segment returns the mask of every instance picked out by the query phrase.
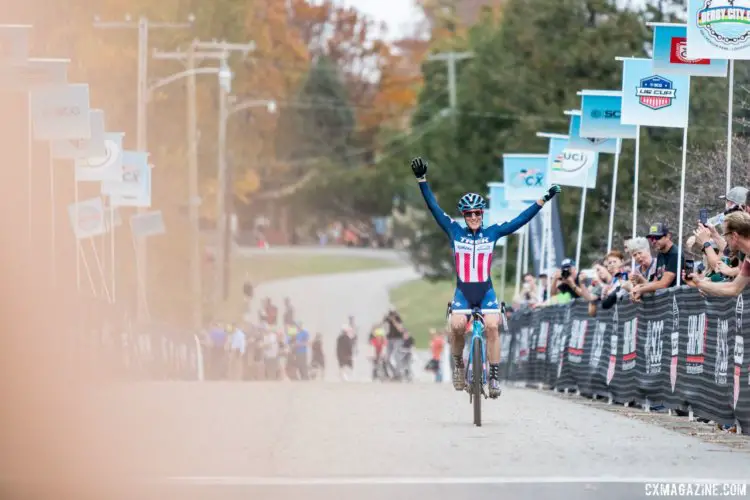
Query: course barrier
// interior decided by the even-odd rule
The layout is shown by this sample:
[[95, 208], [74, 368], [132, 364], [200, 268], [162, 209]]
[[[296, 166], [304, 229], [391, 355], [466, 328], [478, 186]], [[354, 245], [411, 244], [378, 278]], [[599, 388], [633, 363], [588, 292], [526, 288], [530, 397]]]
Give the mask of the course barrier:
[[587, 302], [576, 300], [571, 303], [515, 312], [509, 321], [510, 335], [502, 335], [501, 376], [510, 381], [523, 382], [530, 386], [580, 392], [582, 396], [611, 398], [614, 403], [661, 406], [727, 425], [739, 424], [737, 430], [750, 435], [750, 359], [744, 357], [744, 344], [750, 344], [750, 318], [743, 314], [745, 300], [750, 298], [748, 293], [732, 298], [704, 297], [694, 289], [683, 287], [662, 291], [636, 304], [625, 299], [606, 311], [599, 307], [595, 316], [589, 315]]

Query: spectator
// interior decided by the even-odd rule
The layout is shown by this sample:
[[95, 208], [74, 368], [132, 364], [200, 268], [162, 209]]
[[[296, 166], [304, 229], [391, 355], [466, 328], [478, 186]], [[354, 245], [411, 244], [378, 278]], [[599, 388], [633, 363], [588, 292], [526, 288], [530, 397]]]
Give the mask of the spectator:
[[297, 370], [298, 362], [297, 364], [296, 338], [299, 332], [299, 331], [296, 325], [289, 325], [285, 330], [284, 345], [287, 359], [285, 369], [288, 380], [296, 380], [298, 375]]
[[[684, 276], [686, 282], [689, 286], [697, 288], [705, 294], [715, 296], [734, 296], [739, 295], [750, 281], [750, 261], [746, 257], [742, 263], [740, 273], [733, 281], [723, 282], [713, 282], [708, 278], [700, 279], [690, 274]], [[742, 251], [746, 256], [750, 251], [750, 214], [743, 211], [736, 211], [727, 215], [724, 220], [724, 232], [723, 236], [731, 250]]]
[[209, 352], [207, 357], [209, 369], [211, 379], [216, 380], [221, 379], [226, 372], [226, 348], [228, 333], [225, 327], [216, 321], [211, 327], [209, 331]]
[[415, 343], [414, 339], [410, 334], [408, 330], [404, 329], [404, 335], [400, 350], [398, 353], [399, 371], [405, 380], [411, 381], [412, 377], [413, 350]]
[[297, 375], [302, 380], [309, 380], [308, 367], [308, 354], [310, 339], [310, 335], [308, 331], [298, 324], [298, 331], [295, 338], [294, 349], [294, 357]]
[[293, 326], [295, 322], [294, 319], [294, 309], [289, 298], [290, 297], [284, 297], [284, 305], [283, 322], [285, 327]]
[[278, 309], [275, 307], [268, 296], [264, 300], [259, 313], [260, 320], [267, 326], [272, 328], [276, 327], [278, 316]]
[[592, 281], [592, 286], [589, 288], [582, 288], [583, 294], [581, 295], [589, 301], [589, 315], [593, 317], [596, 313], [598, 304], [606, 294], [606, 290], [611, 284], [612, 280], [612, 276], [603, 262], [596, 262], [594, 265], [596, 276]]
[[280, 346], [278, 334], [271, 328], [266, 327], [263, 339], [264, 353], [265, 376], [266, 380], [279, 380], [279, 364]]
[[320, 378], [323, 379], [323, 375], [325, 370], [325, 358], [323, 350], [322, 340], [322, 336], [320, 333], [316, 333], [315, 337], [312, 344], [312, 358], [311, 367], [313, 371], [316, 375], [320, 373]]
[[658, 223], [651, 226], [647, 238], [654, 249], [657, 253], [656, 269], [648, 283], [640, 284], [633, 287], [630, 294], [633, 301], [639, 302], [643, 294], [654, 292], [658, 290], [673, 287], [676, 285], [678, 263], [678, 250], [672, 241], [672, 235], [665, 223]]
[[244, 358], [246, 351], [247, 338], [245, 332], [230, 323], [227, 328], [229, 347], [228, 379], [233, 380], [242, 380], [243, 376], [244, 362]]
[[528, 273], [523, 276], [523, 282], [520, 292], [513, 298], [514, 309], [534, 308], [538, 303], [538, 292], [536, 286], [535, 280], [532, 274]]
[[442, 382], [442, 372], [441, 361], [446, 342], [445, 341], [444, 335], [440, 334], [432, 327], [429, 332], [430, 334], [430, 344], [431, 358], [426, 367], [426, 371], [433, 371], [435, 375], [435, 382], [438, 383]]
[[656, 260], [652, 257], [649, 243], [647, 239], [643, 237], [637, 237], [629, 240], [625, 249], [635, 261], [635, 265], [629, 276], [630, 286], [630, 292], [635, 285], [648, 283], [652, 278], [656, 272]]
[[610, 277], [610, 282], [602, 287], [601, 296], [602, 309], [610, 309], [615, 303], [619, 299], [627, 296], [628, 292], [624, 287], [630, 288], [628, 284], [628, 278], [629, 274], [624, 267], [624, 255], [618, 250], [611, 250], [605, 257], [604, 264]]
[[745, 187], [736, 186], [728, 190], [730, 191], [718, 198], [725, 200], [725, 215], [734, 211], [744, 211], [746, 202], [750, 193]]
[[[737, 267], [738, 263], [738, 259], [718, 253], [718, 247], [712, 240], [710, 231], [707, 226], [699, 224], [698, 228], [694, 231], [692, 236], [687, 239], [687, 246], [694, 255], [700, 258], [705, 269], [705, 277], [715, 282], [727, 281], [731, 281], [737, 273], [731, 272], [731, 267]], [[726, 268], [730, 268], [726, 276], [722, 271]]]
[[539, 287], [538, 285], [537, 290], [538, 298], [537, 303], [543, 303], [547, 302], [548, 298], [548, 276], [546, 272], [541, 272], [538, 277], [539, 281]]
[[376, 325], [372, 330], [369, 338], [370, 344], [373, 348], [373, 366], [372, 379], [376, 381], [379, 377], [379, 369], [384, 363], [384, 353], [387, 343], [385, 330], [380, 325]]
[[340, 377], [342, 381], [347, 381], [350, 379], [353, 368], [353, 336], [349, 326], [344, 323], [340, 334], [337, 339], [337, 356], [340, 372]]
[[[580, 297], [582, 292], [578, 274], [575, 263], [572, 259], [563, 259], [560, 270], [555, 272], [552, 283], [552, 296], [567, 295], [562, 301], [566, 301]], [[558, 302], [561, 300], [558, 297]]]
[[397, 372], [397, 368], [392, 362], [394, 351], [398, 352], [400, 349], [403, 342], [403, 325], [400, 315], [394, 310], [390, 310], [386, 317], [383, 320], [387, 327], [387, 340], [386, 365], [392, 378], [398, 378], [400, 374]]

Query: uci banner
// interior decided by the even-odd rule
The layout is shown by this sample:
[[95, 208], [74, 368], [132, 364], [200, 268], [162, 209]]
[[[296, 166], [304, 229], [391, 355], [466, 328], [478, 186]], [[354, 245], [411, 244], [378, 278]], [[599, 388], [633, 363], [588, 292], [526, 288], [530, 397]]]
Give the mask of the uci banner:
[[721, 59], [735, 59], [746, 60], [750, 59], [750, 0], [689, 0], [688, 5], [687, 28], [687, 56], [692, 59], [704, 58]]
[[596, 179], [598, 167], [598, 153], [569, 148], [568, 136], [556, 136], [552, 134], [545, 134], [549, 139], [549, 151], [548, 158], [550, 177], [550, 183], [583, 188], [594, 189], [596, 185]]
[[116, 180], [106, 180], [101, 183], [101, 193], [110, 196], [110, 206], [127, 206], [148, 208], [151, 204], [151, 167], [148, 161], [148, 153], [137, 151], [122, 151], [122, 166], [120, 177]]
[[580, 135], [592, 138], [608, 138], [635, 139], [637, 135], [637, 126], [625, 124], [621, 121], [622, 92], [616, 91], [583, 90], [577, 94], [582, 95], [582, 103]]
[[503, 161], [504, 183], [506, 187], [505, 199], [509, 201], [513, 200], [518, 201], [535, 200], [544, 196], [549, 183], [549, 177], [547, 155], [533, 154], [503, 154]]
[[653, 69], [666, 75], [683, 75], [713, 77], [726, 77], [728, 64], [725, 59], [689, 58], [687, 54], [687, 26], [683, 24], [655, 23], [648, 23], [654, 28], [653, 47]]
[[568, 140], [568, 145], [570, 148], [600, 153], [617, 154], [621, 151], [621, 142], [614, 138], [602, 138], [584, 137], [580, 135], [581, 119], [581, 112], [578, 110], [564, 112], [570, 116]]
[[690, 76], [682, 75], [671, 75], [665, 76], [653, 70], [653, 60], [643, 58], [617, 58], [623, 62], [622, 107], [622, 122], [627, 124], [654, 127], [685, 128], [688, 122], [690, 83]]

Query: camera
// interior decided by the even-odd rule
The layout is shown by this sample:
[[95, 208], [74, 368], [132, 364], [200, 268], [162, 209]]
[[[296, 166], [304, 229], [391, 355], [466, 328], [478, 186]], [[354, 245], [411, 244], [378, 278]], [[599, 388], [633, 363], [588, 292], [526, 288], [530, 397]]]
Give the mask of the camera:
[[566, 279], [570, 277], [570, 272], [571, 270], [569, 266], [567, 266], [562, 268], [561, 269], [561, 277], [562, 279]]

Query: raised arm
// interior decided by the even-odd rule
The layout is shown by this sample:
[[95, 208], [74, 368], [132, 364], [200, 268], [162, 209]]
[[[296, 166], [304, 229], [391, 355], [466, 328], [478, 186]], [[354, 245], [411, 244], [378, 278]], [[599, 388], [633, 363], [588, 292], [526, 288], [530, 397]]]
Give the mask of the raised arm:
[[452, 226], [457, 223], [439, 206], [426, 180], [427, 162], [420, 158], [415, 158], [411, 163], [412, 170], [417, 178], [420, 190], [427, 205], [431, 213], [438, 224], [447, 234], [451, 234]]

